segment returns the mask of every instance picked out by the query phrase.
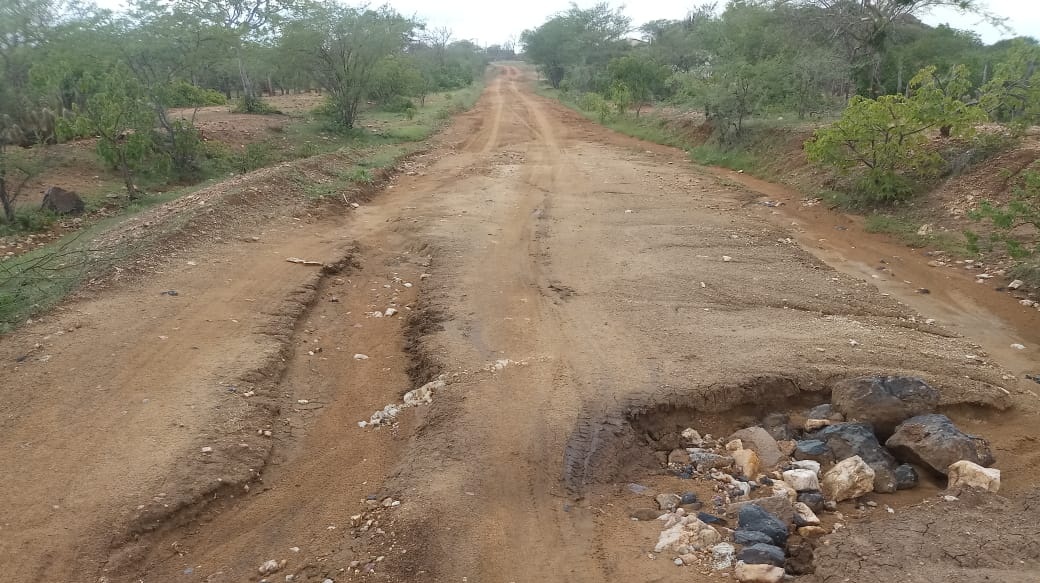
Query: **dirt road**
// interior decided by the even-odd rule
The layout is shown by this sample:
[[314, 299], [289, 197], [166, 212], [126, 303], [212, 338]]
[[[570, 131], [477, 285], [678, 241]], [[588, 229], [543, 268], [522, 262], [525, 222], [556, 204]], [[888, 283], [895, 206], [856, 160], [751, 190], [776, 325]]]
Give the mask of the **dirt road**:
[[[268, 580], [339, 581], [370, 576], [403, 581], [536, 581], [697, 580], [704, 575], [646, 556], [656, 536], [651, 525], [630, 522], [624, 482], [651, 471], [654, 460], [640, 442], [633, 420], [683, 411], [714, 433], [737, 428], [752, 413], [786, 408], [839, 378], [876, 372], [918, 374], [941, 388], [951, 415], [994, 440], [1001, 466], [1038, 467], [1027, 422], [1036, 400], [983, 354], [971, 342], [925, 322], [868, 282], [836, 272], [803, 249], [748, 193], [686, 163], [681, 154], [617, 136], [532, 93], [520, 69], [504, 67], [473, 111], [460, 117], [435, 148], [361, 210], [310, 219], [287, 211], [230, 238], [190, 241], [154, 276], [72, 304], [0, 341], [0, 357], [5, 363], [0, 440], [7, 470], [0, 475], [0, 571], [11, 581], [248, 581], [266, 560], [285, 561]], [[395, 427], [361, 428], [357, 422], [439, 375], [447, 382], [430, 404], [403, 410]], [[1008, 472], [1004, 492], [1013, 497], [1027, 490], [1032, 474]], [[288, 256], [336, 265], [328, 268], [289, 263]]]

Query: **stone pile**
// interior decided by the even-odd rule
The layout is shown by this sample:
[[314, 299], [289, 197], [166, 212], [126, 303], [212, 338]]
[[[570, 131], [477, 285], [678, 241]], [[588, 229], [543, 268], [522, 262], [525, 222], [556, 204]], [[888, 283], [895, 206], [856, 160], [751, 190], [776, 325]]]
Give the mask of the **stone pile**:
[[[801, 413], [768, 415], [759, 426], [745, 428], [722, 440], [688, 428], [680, 433], [685, 446], [659, 454], [664, 464], [679, 478], [709, 480], [712, 488], [711, 514], [701, 511], [705, 504], [692, 492], [656, 494], [657, 508], [632, 511], [633, 520], [661, 520], [665, 524], [653, 551], [672, 555], [677, 565], [702, 564], [717, 570], [732, 570], [737, 581], [773, 583], [783, 580], [786, 573], [797, 575], [812, 572], [812, 550], [815, 539], [843, 526], [837, 503], [858, 499], [870, 493], [889, 493], [917, 486], [919, 470], [948, 478], [948, 488], [973, 488], [996, 493], [1000, 485], [1000, 470], [987, 467], [995, 461], [987, 441], [960, 431], [948, 417], [936, 413], [940, 393], [920, 379], [906, 377], [873, 376], [844, 381], [833, 387], [832, 402]], [[646, 488], [630, 483], [629, 490], [646, 495]], [[728, 528], [735, 517], [736, 529]]]

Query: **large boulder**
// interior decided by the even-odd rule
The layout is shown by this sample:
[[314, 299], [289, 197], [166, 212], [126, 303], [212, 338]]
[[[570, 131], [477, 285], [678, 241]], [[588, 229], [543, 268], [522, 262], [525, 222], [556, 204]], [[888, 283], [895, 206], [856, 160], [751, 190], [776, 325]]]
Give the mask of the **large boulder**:
[[837, 462], [857, 455], [875, 471], [874, 491], [881, 493], [889, 493], [897, 491], [897, 480], [895, 472], [899, 464], [889, 451], [884, 448], [878, 440], [870, 424], [860, 423], [839, 423], [824, 428], [812, 435], [814, 438], [824, 442], [833, 454]]
[[886, 442], [887, 447], [901, 460], [931, 469], [936, 473], [946, 475], [951, 464], [961, 460], [966, 460], [981, 466], [991, 466], [995, 459], [986, 440], [960, 431], [947, 416], [939, 414], [931, 414], [910, 418], [898, 426], [895, 432]]
[[874, 470], [858, 456], [854, 456], [841, 461], [825, 473], [821, 482], [822, 491], [828, 499], [838, 502], [859, 497], [873, 491], [874, 479]]
[[871, 424], [876, 432], [883, 437], [888, 437], [894, 432], [897, 425], [912, 417], [934, 412], [939, 403], [940, 397], [939, 392], [919, 378], [900, 376], [869, 376], [840, 382], [832, 389], [832, 401], [835, 408], [849, 420], [855, 420]]
[[747, 505], [739, 509], [738, 518], [738, 530], [748, 530], [762, 533], [769, 537], [774, 545], [781, 547], [785, 547], [788, 537], [788, 527], [786, 522], [760, 507], [755, 505]]
[[59, 187], [53, 186], [48, 188], [45, 192], [41, 206], [41, 209], [51, 211], [57, 214], [79, 214], [85, 211], [85, 204], [81, 197], [75, 192], [65, 190]]
[[744, 448], [753, 450], [758, 456], [761, 462], [762, 468], [769, 468], [777, 465], [784, 457], [778, 446], [776, 439], [772, 436], [762, 427], [755, 426], [743, 429], [736, 432], [729, 437], [729, 441], [736, 439], [740, 439]]

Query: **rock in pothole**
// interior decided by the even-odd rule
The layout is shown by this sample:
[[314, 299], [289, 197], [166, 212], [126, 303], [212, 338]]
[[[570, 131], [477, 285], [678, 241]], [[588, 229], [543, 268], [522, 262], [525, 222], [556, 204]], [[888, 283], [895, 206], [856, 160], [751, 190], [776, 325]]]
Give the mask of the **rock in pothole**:
[[821, 485], [823, 494], [829, 499], [838, 502], [859, 497], [873, 491], [875, 478], [874, 471], [869, 465], [858, 456], [853, 456], [838, 463], [824, 474]]
[[939, 414], [931, 414], [910, 418], [898, 426], [894, 434], [887, 440], [886, 445], [901, 460], [931, 469], [936, 473], [946, 475], [950, 466], [957, 461], [966, 460], [981, 466], [991, 466], [995, 459], [986, 440], [960, 431], [947, 416]]
[[947, 488], [951, 489], [968, 487], [991, 492], [997, 492], [1000, 488], [1000, 469], [987, 468], [966, 460], [962, 460], [950, 465], [948, 469], [949, 484]]
[[871, 426], [864, 423], [839, 423], [824, 428], [813, 435], [816, 439], [824, 441], [836, 460], [840, 461], [857, 455], [875, 471], [874, 491], [881, 493], [895, 492], [897, 488], [895, 473], [898, 463], [891, 453], [880, 444]]
[[781, 548], [771, 544], [761, 543], [756, 543], [745, 547], [738, 553], [736, 557], [738, 561], [742, 561], [747, 564], [766, 564], [778, 567], [783, 567], [785, 560], [785, 551]]
[[755, 426], [746, 428], [736, 432], [729, 437], [729, 440], [733, 440], [738, 439], [742, 442], [743, 448], [753, 450], [758, 456], [763, 467], [772, 467], [778, 464], [783, 459], [783, 455], [777, 444], [777, 440], [772, 436], [762, 427]]
[[939, 392], [919, 378], [902, 376], [869, 376], [840, 382], [833, 388], [832, 398], [835, 408], [849, 419], [853, 419], [871, 424], [876, 432], [883, 437], [889, 437], [895, 430], [896, 426], [909, 418], [934, 412], [939, 403]]
[[774, 545], [781, 547], [787, 544], [788, 530], [787, 524], [775, 515], [756, 505], [750, 504], [740, 508], [738, 515], [738, 530], [748, 530], [758, 532], [767, 535]]

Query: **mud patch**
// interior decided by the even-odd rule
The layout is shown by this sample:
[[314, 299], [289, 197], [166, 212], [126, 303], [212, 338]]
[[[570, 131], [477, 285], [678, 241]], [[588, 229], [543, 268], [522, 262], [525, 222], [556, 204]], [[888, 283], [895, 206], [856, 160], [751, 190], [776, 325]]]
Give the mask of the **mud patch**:
[[957, 500], [934, 499], [892, 515], [884, 514], [849, 527], [831, 536], [827, 544], [816, 547], [815, 555], [816, 573], [806, 581], [825, 583], [852, 581], [889, 581], [895, 583], [926, 581], [943, 581], [951, 583], [975, 583], [981, 581], [998, 581], [1004, 583], [1036, 582], [1040, 566], [1040, 490], [1035, 489], [1016, 500], [990, 494], [960, 493]]

